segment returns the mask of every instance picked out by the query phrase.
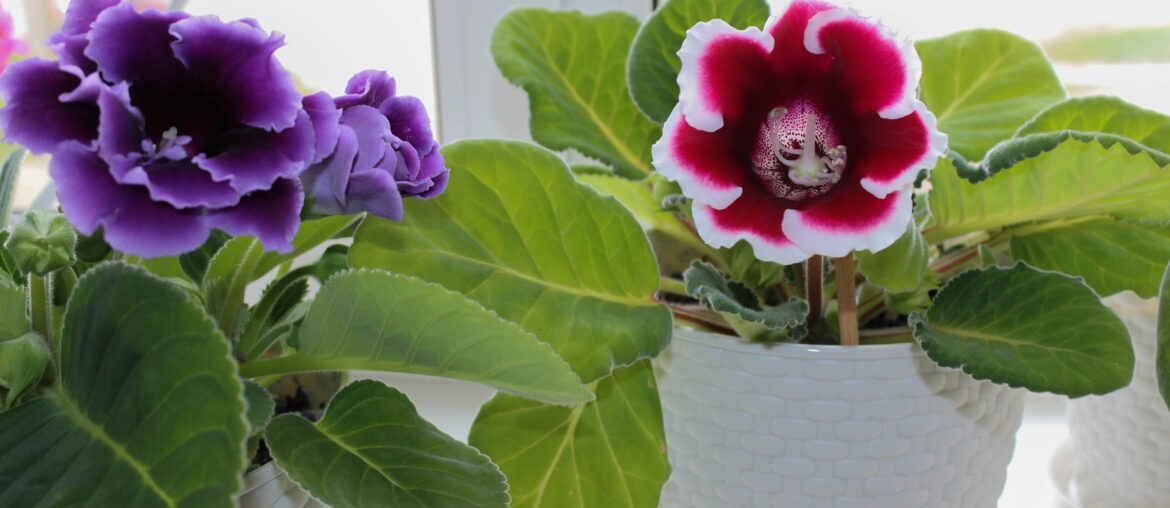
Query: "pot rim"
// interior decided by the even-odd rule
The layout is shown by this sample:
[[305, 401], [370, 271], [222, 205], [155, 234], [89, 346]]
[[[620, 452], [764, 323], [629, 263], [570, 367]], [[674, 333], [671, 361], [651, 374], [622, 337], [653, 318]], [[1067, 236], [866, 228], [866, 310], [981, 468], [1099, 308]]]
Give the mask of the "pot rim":
[[891, 359], [912, 359], [925, 356], [925, 353], [917, 343], [878, 344], [870, 345], [848, 346], [789, 343], [761, 343], [747, 342], [736, 336], [712, 333], [684, 327], [674, 327], [672, 339], [738, 353], [774, 357], [814, 360], [855, 361], [865, 361]]

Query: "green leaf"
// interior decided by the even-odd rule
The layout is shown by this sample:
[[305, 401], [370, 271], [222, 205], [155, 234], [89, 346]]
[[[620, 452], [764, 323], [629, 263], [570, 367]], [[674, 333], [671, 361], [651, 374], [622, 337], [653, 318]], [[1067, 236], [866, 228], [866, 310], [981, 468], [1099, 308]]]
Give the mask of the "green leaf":
[[660, 7], [644, 24], [635, 37], [627, 65], [631, 96], [641, 111], [658, 123], [665, 122], [678, 100], [680, 91], [677, 82], [677, 77], [681, 69], [681, 61], [677, 54], [685, 38], [686, 31], [699, 22], [718, 18], [739, 29], [744, 29], [750, 26], [760, 27], [768, 18], [771, 9], [765, 0], [671, 0]]
[[575, 177], [579, 181], [589, 185], [602, 195], [612, 195], [633, 213], [639, 222], [649, 227], [663, 231], [675, 238], [695, 237], [694, 233], [681, 222], [673, 212], [663, 209], [660, 202], [655, 200], [652, 193], [645, 180], [637, 181], [611, 175], [575, 173]]
[[937, 115], [939, 129], [949, 135], [949, 146], [968, 160], [981, 160], [985, 152], [998, 142], [1010, 136], [1023, 123], [1045, 107], [1064, 98], [1066, 94], [1050, 63], [1039, 46], [1023, 38], [1003, 31], [982, 29], [960, 32], [942, 37], [917, 42], [916, 47], [923, 61], [923, 75], [920, 85], [922, 101]]
[[910, 320], [916, 338], [932, 360], [942, 366], [960, 368], [974, 377], [1038, 392], [1045, 391], [1077, 397], [1084, 395], [1108, 393], [1129, 383], [1133, 373], [1134, 355], [1125, 326], [1115, 314], [1101, 303], [1097, 295], [1081, 281], [1062, 274], [1041, 271], [1021, 263], [1011, 268], [992, 267], [964, 272], [941, 289], [928, 312], [911, 314]]
[[1068, 32], [1044, 43], [1045, 49], [1052, 59], [1056, 61], [1075, 63], [1165, 63], [1170, 62], [1170, 26], [1115, 28], [1095, 27], [1091, 29]]
[[136, 267], [110, 262], [89, 270], [80, 281], [65, 315], [60, 355], [60, 382], [47, 395], [0, 415], [0, 506], [129, 506], [232, 507], [245, 465], [244, 446], [247, 430], [243, 392], [227, 342], [201, 308], [185, 291]]
[[473, 301], [437, 285], [406, 276], [371, 270], [356, 270], [334, 276], [322, 288], [300, 328], [297, 353], [288, 356], [243, 364], [241, 371], [246, 377], [315, 370], [365, 370], [394, 371], [442, 376], [483, 383], [506, 392], [553, 403], [574, 404], [591, 400], [591, 395], [568, 366], [551, 348], [514, 324], [503, 320]]
[[702, 261], [694, 261], [684, 274], [687, 293], [708, 308], [720, 313], [742, 337], [755, 341], [800, 340], [808, 330], [804, 325], [809, 309], [807, 302], [794, 298], [776, 307], [762, 308], [754, 295], [744, 285], [734, 282], [728, 282], [714, 266]]
[[531, 114], [530, 124], [533, 140], [553, 150], [577, 149], [583, 154], [613, 166], [620, 175], [637, 179], [650, 173], [650, 147], [660, 137], [661, 128], [640, 114], [629, 95], [626, 82], [626, 59], [639, 23], [633, 15], [614, 11], [589, 17], [577, 11], [555, 12], [530, 8], [520, 8], [511, 11], [498, 23], [492, 37], [491, 52], [504, 77], [528, 93]]
[[247, 406], [245, 417], [250, 429], [251, 434], [255, 434], [264, 429], [273, 415], [273, 411], [275, 406], [275, 402], [264, 387], [252, 381], [244, 381], [244, 396]]
[[906, 232], [890, 246], [876, 253], [865, 251], [857, 251], [857, 257], [860, 263], [860, 269], [869, 281], [895, 293], [910, 291], [918, 288], [926, 277], [929, 270], [929, 258], [928, 245], [923, 238], [921, 233], [913, 222], [908, 223]]
[[306, 220], [301, 223], [292, 243], [294, 249], [291, 253], [282, 254], [274, 251], [266, 252], [259, 259], [254, 269], [251, 280], [258, 279], [285, 262], [293, 260], [312, 249], [331, 239], [337, 237], [344, 231], [363, 219], [364, 213], [354, 215], [344, 216], [330, 216]]
[[1170, 116], [1144, 109], [1115, 97], [1105, 96], [1071, 98], [1054, 104], [1020, 127], [1015, 136], [1020, 137], [1032, 134], [1068, 130], [1084, 132], [1101, 132], [1115, 134], [1129, 138], [1147, 147], [1166, 153], [1170, 153]]
[[372, 218], [361, 225], [350, 253], [351, 266], [382, 268], [428, 280], [467, 296], [550, 344], [586, 383], [607, 375], [613, 368], [656, 355], [668, 344], [672, 328], [669, 309], [653, 300], [659, 277], [656, 261], [643, 231], [632, 215], [613, 198], [599, 196], [594, 190], [575, 181], [562, 160], [547, 150], [521, 142], [474, 140], [449, 144], [442, 150], [446, 163], [456, 175], [443, 195], [427, 201], [411, 200], [405, 204], [405, 221], [398, 223]]
[[4, 282], [0, 282], [0, 340], [6, 340], [22, 336], [30, 330], [26, 299], [27, 295], [24, 289]]
[[182, 269], [192, 281], [198, 283], [202, 281], [206, 272], [211, 259], [220, 248], [231, 238], [220, 230], [213, 230], [204, 244], [197, 249], [178, 256], [178, 260]]
[[1077, 133], [1064, 130], [1058, 133], [1034, 134], [1005, 143], [988, 154], [991, 168], [1006, 167], [981, 182], [974, 184], [958, 176], [951, 162], [943, 159], [932, 173], [929, 200], [934, 222], [923, 234], [930, 244], [976, 231], [992, 230], [1014, 224], [1099, 215], [1109, 215], [1120, 219], [1153, 222], [1170, 221], [1170, 200], [1164, 199], [1170, 189], [1170, 172], [1164, 168], [1170, 161], [1165, 155], [1114, 135]]
[[1152, 298], [1158, 295], [1160, 276], [1170, 259], [1170, 226], [1131, 223], [1106, 217], [1080, 221], [1048, 223], [1035, 226], [1025, 226], [1011, 232], [1011, 252], [1013, 257], [1041, 269], [1057, 271], [1084, 278], [1086, 283], [1101, 295], [1106, 296], [1133, 289], [1141, 298]]
[[660, 492], [669, 474], [661, 409], [649, 359], [628, 366], [595, 383], [596, 401], [573, 408], [543, 405], [503, 394], [497, 395], [483, 406], [470, 432], [469, 443], [490, 456], [508, 477], [513, 507], [657, 507]]
[[1170, 407], [1170, 266], [1168, 266], [1162, 278], [1159, 294], [1159, 302], [1156, 333], [1157, 339], [1155, 361], [1155, 372], [1159, 391], [1168, 407]]
[[507, 506], [509, 499], [506, 478], [488, 457], [473, 448], [450, 437], [422, 418], [404, 394], [377, 381], [365, 380], [346, 385], [333, 399], [323, 419], [316, 425], [297, 415], [287, 414], [277, 417], [269, 424], [265, 437], [276, 461], [297, 482], [316, 498], [335, 508], [357, 507], [412, 506], [422, 507]]

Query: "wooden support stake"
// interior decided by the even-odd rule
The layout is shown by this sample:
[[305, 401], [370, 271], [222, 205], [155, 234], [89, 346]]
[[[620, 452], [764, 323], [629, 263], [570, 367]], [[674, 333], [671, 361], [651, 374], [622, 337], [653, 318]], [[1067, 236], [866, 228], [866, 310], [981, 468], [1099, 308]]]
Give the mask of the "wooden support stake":
[[809, 306], [809, 312], [807, 321], [810, 325], [818, 321], [821, 316], [823, 304], [823, 257], [819, 255], [813, 255], [807, 260], [805, 270], [805, 294], [806, 300]]
[[854, 346], [859, 345], [858, 318], [854, 279], [854, 260], [851, 253], [844, 257], [833, 259], [836, 271], [837, 293], [841, 346]]

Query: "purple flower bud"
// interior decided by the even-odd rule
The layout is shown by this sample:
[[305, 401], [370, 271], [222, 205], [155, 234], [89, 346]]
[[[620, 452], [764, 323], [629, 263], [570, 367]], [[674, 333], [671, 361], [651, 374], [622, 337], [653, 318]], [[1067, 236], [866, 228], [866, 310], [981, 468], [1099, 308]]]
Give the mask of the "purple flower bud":
[[306, 192], [313, 197], [313, 212], [325, 214], [350, 214], [365, 211], [397, 222], [403, 218], [402, 197], [428, 199], [445, 191], [449, 174], [432, 134], [427, 113], [422, 103], [415, 97], [395, 95], [395, 81], [386, 72], [368, 70], [356, 74], [348, 83], [345, 95], [329, 100], [328, 94], [320, 93], [303, 98], [303, 103], [317, 133], [315, 163], [300, 176]]

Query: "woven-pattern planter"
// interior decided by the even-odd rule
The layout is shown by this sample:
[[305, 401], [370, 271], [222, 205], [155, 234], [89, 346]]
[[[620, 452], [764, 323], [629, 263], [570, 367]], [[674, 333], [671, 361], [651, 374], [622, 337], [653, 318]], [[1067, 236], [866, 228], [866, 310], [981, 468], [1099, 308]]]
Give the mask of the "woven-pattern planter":
[[972, 378], [957, 370], [936, 368], [915, 343], [858, 347], [748, 344], [729, 337], [677, 328], [671, 347], [656, 361], [672, 475], [663, 492], [662, 506], [724, 507], [731, 506], [838, 508], [993, 507], [1002, 491], [1022, 414], [1023, 392]]
[[1170, 501], [1170, 413], [1158, 391], [1154, 372], [1156, 333], [1157, 299], [1143, 300], [1130, 291], [1106, 299], [1105, 303], [1117, 312], [1132, 335], [1136, 359], [1134, 376], [1129, 386], [1104, 396], [1088, 396], [1069, 401], [1070, 452], [1073, 458], [1073, 480], [1070, 495], [1086, 508], [1101, 507], [1150, 508], [1167, 506]]
[[325, 508], [325, 506], [312, 497], [307, 492], [294, 482], [289, 479], [287, 473], [273, 462], [269, 462], [245, 475], [243, 491], [237, 496], [237, 505], [241, 508]]

